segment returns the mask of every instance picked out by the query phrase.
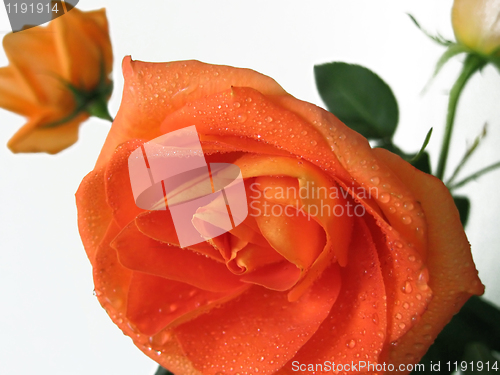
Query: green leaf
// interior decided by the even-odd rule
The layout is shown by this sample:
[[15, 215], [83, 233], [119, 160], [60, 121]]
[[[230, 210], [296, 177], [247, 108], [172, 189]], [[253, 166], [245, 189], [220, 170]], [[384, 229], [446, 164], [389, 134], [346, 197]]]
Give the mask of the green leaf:
[[414, 167], [423, 172], [428, 174], [432, 174], [430, 159], [430, 157], [428, 153], [427, 152], [423, 152], [419, 158], [412, 162], [411, 163]]
[[426, 148], [430, 140], [433, 130], [433, 128], [430, 128], [422, 145], [420, 150], [419, 151], [409, 162], [414, 165], [416, 163], [417, 163], [421, 156], [423, 155]]
[[[471, 343], [481, 343], [491, 350], [500, 351], [500, 310], [496, 307], [480, 297], [472, 296], [437, 337], [434, 343], [422, 359], [420, 363], [425, 364], [425, 371], [414, 371], [412, 375], [431, 373], [435, 375], [442, 374], [447, 375], [455, 371], [455, 367], [453, 363], [457, 361], [460, 370], [460, 362], [464, 360]], [[434, 371], [430, 372], [429, 366], [431, 362], [434, 364], [441, 362], [440, 371]], [[451, 361], [451, 367], [446, 363]]]
[[398, 105], [395, 97], [389, 86], [377, 75], [365, 67], [339, 62], [334, 62], [321, 65], [316, 65], [314, 69], [317, 87], [320, 95], [329, 110], [348, 126], [369, 139], [391, 139], [397, 127], [399, 116]]
[[155, 371], [155, 375], [174, 375], [173, 373], [166, 369], [160, 366], [159, 366], [156, 372]]
[[432, 132], [432, 127], [427, 134], [423, 144], [419, 152], [414, 154], [412, 153], [408, 154], [395, 145], [391, 140], [384, 140], [376, 144], [376, 147], [384, 148], [399, 156], [411, 164], [416, 168], [425, 173], [431, 174], [431, 169], [430, 158], [428, 153], [424, 151], [430, 139]]
[[[465, 375], [473, 375], [498, 374], [498, 370], [500, 367], [500, 362], [494, 357], [490, 348], [486, 345], [480, 342], [474, 342], [468, 344], [465, 349], [464, 359], [465, 363], [461, 363], [460, 368], [461, 372]], [[465, 368], [461, 368], [463, 364]]]
[[470, 210], [470, 201], [467, 197], [459, 196], [454, 196], [453, 198], [460, 215], [460, 219], [463, 227], [465, 228], [466, 224], [467, 224]]

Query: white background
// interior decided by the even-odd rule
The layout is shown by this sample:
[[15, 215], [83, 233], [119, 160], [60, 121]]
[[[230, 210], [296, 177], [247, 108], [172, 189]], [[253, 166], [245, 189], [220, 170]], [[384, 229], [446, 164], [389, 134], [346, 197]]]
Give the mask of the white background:
[[[448, 38], [453, 38], [450, 20], [451, 1], [420, 0], [282, 1], [164, 1], [82, 0], [78, 6], [82, 11], [106, 7], [115, 57], [114, 70], [115, 89], [110, 104], [110, 112], [114, 115], [118, 110], [123, 84], [121, 61], [126, 54], [143, 61], [165, 61], [191, 59], [255, 69], [274, 78], [289, 92], [298, 98], [322, 105], [314, 86], [313, 65], [336, 60], [365, 65], [378, 73], [392, 88], [399, 102], [400, 124], [395, 141], [408, 151], [417, 151], [431, 125], [435, 128], [429, 147], [435, 166], [442, 135], [448, 91], [461, 66], [457, 60], [447, 66], [425, 95], [420, 95], [443, 48], [427, 39], [412, 23], [405, 13], [410, 12], [431, 32], [438, 31]], [[10, 137], [24, 122], [23, 118], [0, 109], [0, 373], [12, 375], [152, 375], [156, 365], [139, 351], [111, 322], [94, 297], [91, 270], [77, 231], [74, 194], [82, 178], [92, 169], [109, 127], [105, 121], [91, 119], [82, 126], [79, 143], [57, 155], [14, 155], [4, 146]], [[500, 75], [489, 66], [467, 86], [459, 108], [450, 161], [455, 164], [486, 121], [489, 125], [489, 135], [464, 172], [464, 176], [500, 159]], [[498, 273], [500, 233], [498, 229], [500, 218], [499, 170], [460, 190], [472, 198], [472, 212], [467, 230], [480, 276], [487, 287], [486, 297], [500, 305], [500, 286]], [[0, 30], [3, 36], [10, 28], [4, 7], [0, 11]], [[0, 67], [8, 64], [4, 52], [0, 50]]]

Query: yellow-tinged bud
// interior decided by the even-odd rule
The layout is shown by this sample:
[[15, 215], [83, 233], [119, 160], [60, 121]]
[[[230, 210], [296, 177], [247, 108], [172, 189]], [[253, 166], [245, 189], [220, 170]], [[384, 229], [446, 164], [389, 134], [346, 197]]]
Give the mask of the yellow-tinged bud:
[[500, 55], [500, 0], [455, 0], [452, 9], [452, 21], [454, 32], [458, 42], [478, 53], [484, 55]]

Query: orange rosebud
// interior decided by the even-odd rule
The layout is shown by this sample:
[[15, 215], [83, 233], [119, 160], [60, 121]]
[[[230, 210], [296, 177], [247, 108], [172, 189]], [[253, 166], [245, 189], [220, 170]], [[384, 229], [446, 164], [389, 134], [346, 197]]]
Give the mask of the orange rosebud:
[[27, 122], [7, 143], [12, 152], [39, 152], [56, 153], [68, 147], [77, 141], [79, 125], [89, 117], [89, 112], [95, 111], [96, 107], [104, 107], [111, 94], [112, 83], [108, 76], [112, 69], [112, 53], [105, 10], [84, 12], [74, 8], [51, 22], [46, 27], [38, 26], [14, 33], [7, 34], [4, 38], [3, 45], [10, 64], [0, 69], [0, 106], [28, 118]]
[[455, 0], [452, 9], [452, 22], [455, 35], [458, 41], [467, 47], [478, 53], [485, 55], [489, 55], [493, 54], [500, 56], [500, 0]]
[[[331, 364], [371, 363], [400, 365], [417, 363], [442, 329], [471, 295], [483, 293], [453, 198], [439, 179], [421, 172], [387, 150], [372, 149], [366, 139], [343, 124], [331, 113], [290, 96], [272, 79], [251, 70], [205, 64], [195, 61], [159, 63], [133, 62], [128, 56], [123, 63], [125, 82], [122, 104], [94, 169], [83, 181], [77, 193], [79, 232], [93, 267], [96, 295], [112, 319], [144, 353], [176, 374], [277, 374], [310, 373], [309, 364], [324, 364], [323, 369], [314, 368], [316, 374], [332, 373]], [[248, 216], [241, 224], [215, 238], [181, 249], [170, 210], [146, 210], [136, 206], [129, 173], [129, 156], [147, 142], [168, 133], [195, 125], [207, 163], [231, 163], [239, 167], [247, 189]], [[372, 373], [381, 371], [358, 366], [357, 371]], [[204, 215], [211, 210], [208, 204], [202, 211]]]

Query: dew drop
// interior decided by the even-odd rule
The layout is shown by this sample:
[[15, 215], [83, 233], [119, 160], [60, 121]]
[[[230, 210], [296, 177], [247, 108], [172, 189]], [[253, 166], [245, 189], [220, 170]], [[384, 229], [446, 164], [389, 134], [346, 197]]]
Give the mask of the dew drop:
[[374, 313], [372, 316], [372, 320], [374, 324], [378, 325], [379, 323], [379, 317], [377, 313]]
[[235, 108], [238, 108], [242, 105], [238, 102], [236, 102], [233, 104]]
[[391, 213], [395, 213], [396, 211], [395, 207], [390, 206], [392, 207], [389, 208], [389, 212]]
[[403, 246], [403, 244], [399, 241], [395, 241], [394, 244], [396, 247], [401, 249]]
[[411, 224], [412, 220], [411, 217], [407, 216], [403, 216], [402, 219], [402, 221], [403, 223], [409, 225], [407, 224]]
[[421, 271], [418, 278], [416, 282], [417, 286], [420, 290], [424, 291], [428, 289], [428, 282], [429, 276], [428, 271], [429, 270], [425, 269]]
[[265, 121], [270, 123], [271, 122], [273, 121], [272, 117], [269, 116], [265, 118]]
[[389, 202], [391, 198], [389, 194], [384, 194], [386, 193], [382, 194], [381, 193], [379, 200], [381, 200], [379, 201], [383, 203], [387, 203]]
[[417, 300], [421, 300], [422, 298], [421, 294], [416, 294], [416, 296]]
[[314, 146], [318, 145], [317, 144], [317, 143], [314, 139], [312, 142], [311, 140], [311, 145]]
[[410, 255], [408, 258], [408, 259], [410, 262], [414, 262], [416, 259], [417, 258], [413, 255]]
[[300, 134], [303, 135], [307, 135], [307, 131], [303, 130], [303, 132], [302, 130]]
[[409, 307], [409, 305], [406, 301], [404, 304], [403, 302], [403, 307], [404, 309], [408, 309]]
[[405, 323], [401, 323], [398, 325], [400, 329], [404, 329], [406, 326], [406, 324]]
[[412, 292], [413, 289], [411, 283], [408, 281], [406, 281], [404, 286], [403, 288], [404, 292], [408, 294]]
[[238, 121], [241, 123], [245, 122], [247, 118], [247, 116], [243, 114], [239, 114], [237, 117]]
[[252, 101], [252, 97], [251, 99], [250, 97], [246, 99], [246, 102], [251, 103]]
[[355, 340], [350, 340], [347, 344], [347, 345], [349, 348], [353, 348], [357, 345], [356, 344]]
[[409, 202], [404, 202], [403, 207], [404, 209], [408, 210], [412, 210], [414, 207], [413, 203], [412, 203], [408, 201]]
[[373, 177], [369, 180], [375, 185], [378, 185], [380, 182], [380, 178], [378, 177]]
[[402, 319], [402, 314], [398, 313], [396, 313], [395, 318], [399, 320]]

